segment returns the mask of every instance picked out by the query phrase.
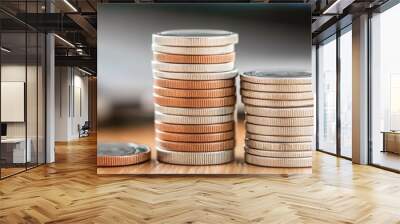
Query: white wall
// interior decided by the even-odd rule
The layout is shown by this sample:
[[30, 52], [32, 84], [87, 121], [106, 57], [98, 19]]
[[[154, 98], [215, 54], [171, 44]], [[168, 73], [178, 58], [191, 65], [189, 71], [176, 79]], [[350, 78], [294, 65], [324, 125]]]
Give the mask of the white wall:
[[[26, 113], [26, 120], [19, 122], [7, 122], [7, 138], [23, 138], [26, 136], [28, 137], [31, 150], [32, 160], [35, 163], [37, 158], [39, 163], [44, 163], [45, 138], [45, 132], [44, 128], [45, 124], [44, 111], [44, 81], [43, 83], [44, 74], [41, 67], [14, 63], [16, 64], [3, 64], [1, 67], [1, 82], [21, 82], [25, 83], [26, 88], [26, 107], [25, 105], [20, 109], [22, 113]], [[9, 112], [13, 113], [13, 111], [7, 111], [12, 109], [5, 107], [1, 107], [2, 112]], [[7, 98], [7, 96], [2, 95], [2, 98]]]
[[[16, 64], [12, 65], [10, 64], [8, 65], [2, 65], [1, 68], [1, 81], [16, 81], [25, 82], [26, 69], [25, 65], [20, 65]], [[25, 137], [25, 122], [10, 122], [12, 123], [7, 123], [7, 137]], [[3, 110], [7, 108], [1, 108]]]
[[56, 67], [55, 100], [55, 141], [70, 141], [79, 138], [78, 125], [83, 125], [88, 119], [88, 77], [75, 68], [69, 67]]
[[[1, 65], [1, 82], [22, 82], [26, 83], [26, 74], [28, 79], [30, 87], [36, 85], [36, 80], [32, 79], [31, 75], [36, 75], [36, 67], [32, 66], [25, 67], [25, 65], [11, 64]], [[27, 88], [27, 106], [30, 106], [27, 116], [28, 122], [28, 137], [31, 132], [36, 131], [36, 123], [37, 117], [36, 113], [32, 113], [32, 111], [36, 111], [36, 88]], [[7, 137], [25, 137], [25, 130], [26, 122], [7, 122]], [[8, 108], [1, 108], [1, 110], [5, 110]]]

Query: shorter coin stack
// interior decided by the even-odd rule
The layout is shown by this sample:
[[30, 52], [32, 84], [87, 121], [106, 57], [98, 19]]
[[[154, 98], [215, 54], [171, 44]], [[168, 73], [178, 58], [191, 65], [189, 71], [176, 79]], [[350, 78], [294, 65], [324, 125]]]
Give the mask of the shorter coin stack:
[[290, 72], [286, 73], [278, 72], [249, 72], [241, 74], [241, 89], [242, 101], [245, 105], [246, 132], [245, 147], [245, 161], [250, 164], [262, 166], [275, 167], [312, 167], [312, 139], [314, 130], [313, 105], [314, 101], [313, 96], [311, 75], [307, 73]]
[[234, 160], [235, 134], [234, 130], [236, 95], [235, 79], [237, 72], [234, 68], [234, 44], [238, 42], [238, 35], [231, 32], [215, 30], [174, 30], [153, 34], [153, 61], [156, 143], [158, 161], [182, 165], [209, 165], [226, 163]]

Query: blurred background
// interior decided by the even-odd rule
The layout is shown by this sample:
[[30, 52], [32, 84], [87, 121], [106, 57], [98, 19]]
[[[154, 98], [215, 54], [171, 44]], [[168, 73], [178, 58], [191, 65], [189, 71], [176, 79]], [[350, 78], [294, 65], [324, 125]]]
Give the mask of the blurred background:
[[[311, 71], [311, 10], [308, 4], [206, 4], [162, 4], [158, 5], [150, 4], [98, 4], [98, 13], [98, 123], [100, 129], [113, 126], [128, 126], [139, 123], [153, 120], [152, 73], [151, 63], [152, 59], [152, 34], [157, 32], [174, 29], [220, 29], [234, 32], [239, 34], [239, 42], [236, 46], [236, 66], [239, 71], [262, 70], [284, 70]], [[242, 106], [238, 97], [239, 111]]]

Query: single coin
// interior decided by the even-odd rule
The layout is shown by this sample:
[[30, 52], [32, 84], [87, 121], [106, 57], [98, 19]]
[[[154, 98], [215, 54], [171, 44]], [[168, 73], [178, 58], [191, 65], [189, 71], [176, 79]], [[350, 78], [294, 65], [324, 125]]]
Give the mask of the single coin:
[[258, 156], [247, 153], [245, 153], [245, 161], [250, 164], [254, 165], [270, 167], [283, 168], [301, 168], [312, 167], [312, 157], [298, 158], [274, 158], [270, 157]]
[[244, 144], [248, 147], [260, 150], [279, 151], [307, 151], [307, 150], [311, 151], [312, 149], [312, 145], [310, 142], [300, 143], [281, 143], [265, 142], [246, 139]]
[[220, 72], [225, 72], [234, 70], [234, 62], [223, 63], [217, 64], [182, 64], [168, 63], [156, 61], [152, 61], [152, 66], [154, 70], [164, 71], [169, 72], [186, 72], [190, 73], [195, 72], [201, 73]]
[[161, 71], [153, 70], [153, 73], [154, 77], [159, 78], [168, 79], [189, 80], [217, 80], [232, 79], [236, 77], [238, 73], [238, 72], [235, 68], [234, 70], [223, 72], [203, 73], [192, 73], [172, 72], [165, 72]]
[[246, 131], [256, 134], [261, 135], [283, 136], [312, 136], [314, 132], [314, 126], [296, 127], [284, 127], [264, 126], [247, 123], [246, 124]]
[[153, 52], [153, 60], [155, 60], [161, 62], [171, 63], [184, 64], [218, 64], [232, 62], [235, 60], [235, 53], [231, 53], [215, 55], [187, 55], [169, 54], [157, 52]]
[[313, 106], [314, 104], [314, 100], [297, 100], [293, 101], [279, 100], [266, 100], [256, 99], [252, 98], [242, 97], [242, 102], [246, 105], [262, 107], [282, 108], [302, 107], [306, 107]]
[[188, 116], [172, 115], [164, 114], [157, 112], [155, 112], [155, 120], [161, 122], [161, 123], [178, 124], [217, 124], [229, 122], [235, 120], [235, 118], [234, 114], [223, 115], [217, 116]]
[[183, 47], [169, 46], [165, 46], [153, 44], [152, 46], [152, 50], [156, 52], [159, 52], [171, 54], [186, 55], [212, 55], [225, 54], [229, 53], [234, 52], [234, 44], [226, 45], [222, 46], [206, 47]]
[[291, 101], [298, 100], [312, 100], [314, 96], [313, 97], [313, 92], [308, 92], [288, 93], [284, 93], [264, 92], [254, 91], [242, 89], [241, 94], [243, 97], [260, 99], [271, 100], [287, 100]]
[[159, 105], [163, 106], [172, 107], [194, 108], [211, 108], [229, 106], [235, 105], [236, 101], [236, 97], [234, 96], [227, 97], [213, 98], [182, 98], [166, 97], [162, 96], [154, 95], [154, 102]]
[[158, 121], [155, 121], [155, 128], [158, 130], [166, 132], [177, 133], [212, 133], [225, 132], [229, 131], [234, 130], [234, 122], [228, 122], [219, 124], [201, 125], [192, 125], [172, 124], [162, 123]]
[[131, 143], [116, 143], [108, 144], [102, 143], [104, 144], [99, 144], [99, 148], [97, 152], [97, 166], [117, 166], [132, 165], [144, 162], [150, 159], [151, 150], [148, 146]]
[[244, 147], [246, 153], [253, 155], [266, 157], [281, 158], [297, 158], [312, 157], [312, 151], [277, 151], [261, 150], [253, 149], [255, 148]]
[[213, 152], [180, 152], [170, 151], [159, 148], [157, 148], [157, 157], [158, 161], [166, 163], [181, 165], [215, 165], [222, 164], [230, 162], [234, 159], [234, 150], [229, 150]]
[[269, 142], [280, 142], [284, 143], [289, 142], [293, 143], [298, 142], [312, 142], [313, 140], [313, 136], [277, 136], [259, 135], [247, 132], [246, 133], [246, 138], [249, 139], [258, 141]]
[[233, 149], [235, 146], [235, 142], [234, 140], [230, 140], [214, 142], [203, 143], [193, 142], [187, 143], [189, 142], [177, 142], [167, 141], [161, 140], [156, 138], [156, 146], [163, 149], [171, 151], [190, 152], [208, 152], [221, 151]]
[[269, 108], [253, 106], [245, 106], [245, 112], [248, 114], [257, 116], [274, 117], [312, 117], [314, 114], [314, 108], [311, 106], [306, 107], [286, 108]]
[[241, 89], [249, 90], [253, 91], [270, 92], [288, 93], [301, 92], [312, 92], [313, 90], [312, 86], [311, 84], [291, 85], [284, 85], [266, 84], [252, 83], [244, 81], [240, 82]]
[[231, 96], [235, 96], [236, 91], [236, 87], [231, 87], [215, 89], [203, 90], [197, 90], [177, 89], [173, 89], [154, 86], [154, 92], [156, 95], [169, 97], [184, 98], [215, 98]]
[[276, 126], [286, 126], [290, 127], [303, 126], [310, 126], [314, 125], [314, 121], [313, 117], [290, 118], [279, 118], [263, 117], [250, 115], [246, 114], [245, 118], [248, 123], [257, 124], [257, 125]]
[[217, 133], [193, 134], [174, 133], [164, 132], [156, 130], [156, 138], [160, 139], [160, 140], [176, 142], [211, 142], [223, 141], [227, 140], [232, 139], [236, 136], [235, 135], [234, 131], [223, 132]]
[[220, 30], [212, 30], [190, 29], [185, 30], [173, 30], [165, 31], [153, 34], [152, 39], [153, 43], [158, 45], [165, 46], [197, 46], [201, 47], [218, 46], [222, 46], [234, 44], [238, 43], [238, 34], [232, 32]]
[[155, 104], [155, 111], [158, 112], [165, 114], [177, 115], [194, 116], [215, 116], [222, 115], [231, 114], [235, 112], [235, 107], [233, 106], [222, 107], [212, 108], [186, 108], [170, 107], [166, 107]]
[[304, 72], [290, 72], [258, 71], [253, 71], [249, 72], [245, 72], [240, 75], [240, 80], [253, 83], [268, 84], [288, 85], [307, 84], [312, 84], [312, 78], [310, 73]]
[[155, 86], [159, 87], [175, 89], [187, 89], [191, 90], [198, 89], [212, 89], [223, 88], [234, 87], [235, 85], [235, 79], [215, 80], [194, 81], [190, 80], [176, 80], [168, 79], [154, 78], [153, 82]]

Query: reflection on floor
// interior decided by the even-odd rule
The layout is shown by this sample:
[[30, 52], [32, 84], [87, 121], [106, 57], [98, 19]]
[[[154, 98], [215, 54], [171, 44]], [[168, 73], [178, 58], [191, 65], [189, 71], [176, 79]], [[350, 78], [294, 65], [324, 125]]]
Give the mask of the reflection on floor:
[[35, 163], [27, 163], [26, 165], [24, 164], [13, 164], [3, 165], [5, 166], [0, 169], [1, 178], [5, 178], [12, 175], [25, 171], [27, 169], [33, 168], [37, 166], [37, 164]]
[[25, 170], [25, 167], [17, 167], [13, 168], [1, 168], [1, 178], [4, 178], [11, 175], [21, 172]]
[[386, 167], [400, 171], [400, 155], [398, 154], [393, 153], [389, 152], [374, 151], [373, 158], [373, 164], [379, 165], [385, 167]]

